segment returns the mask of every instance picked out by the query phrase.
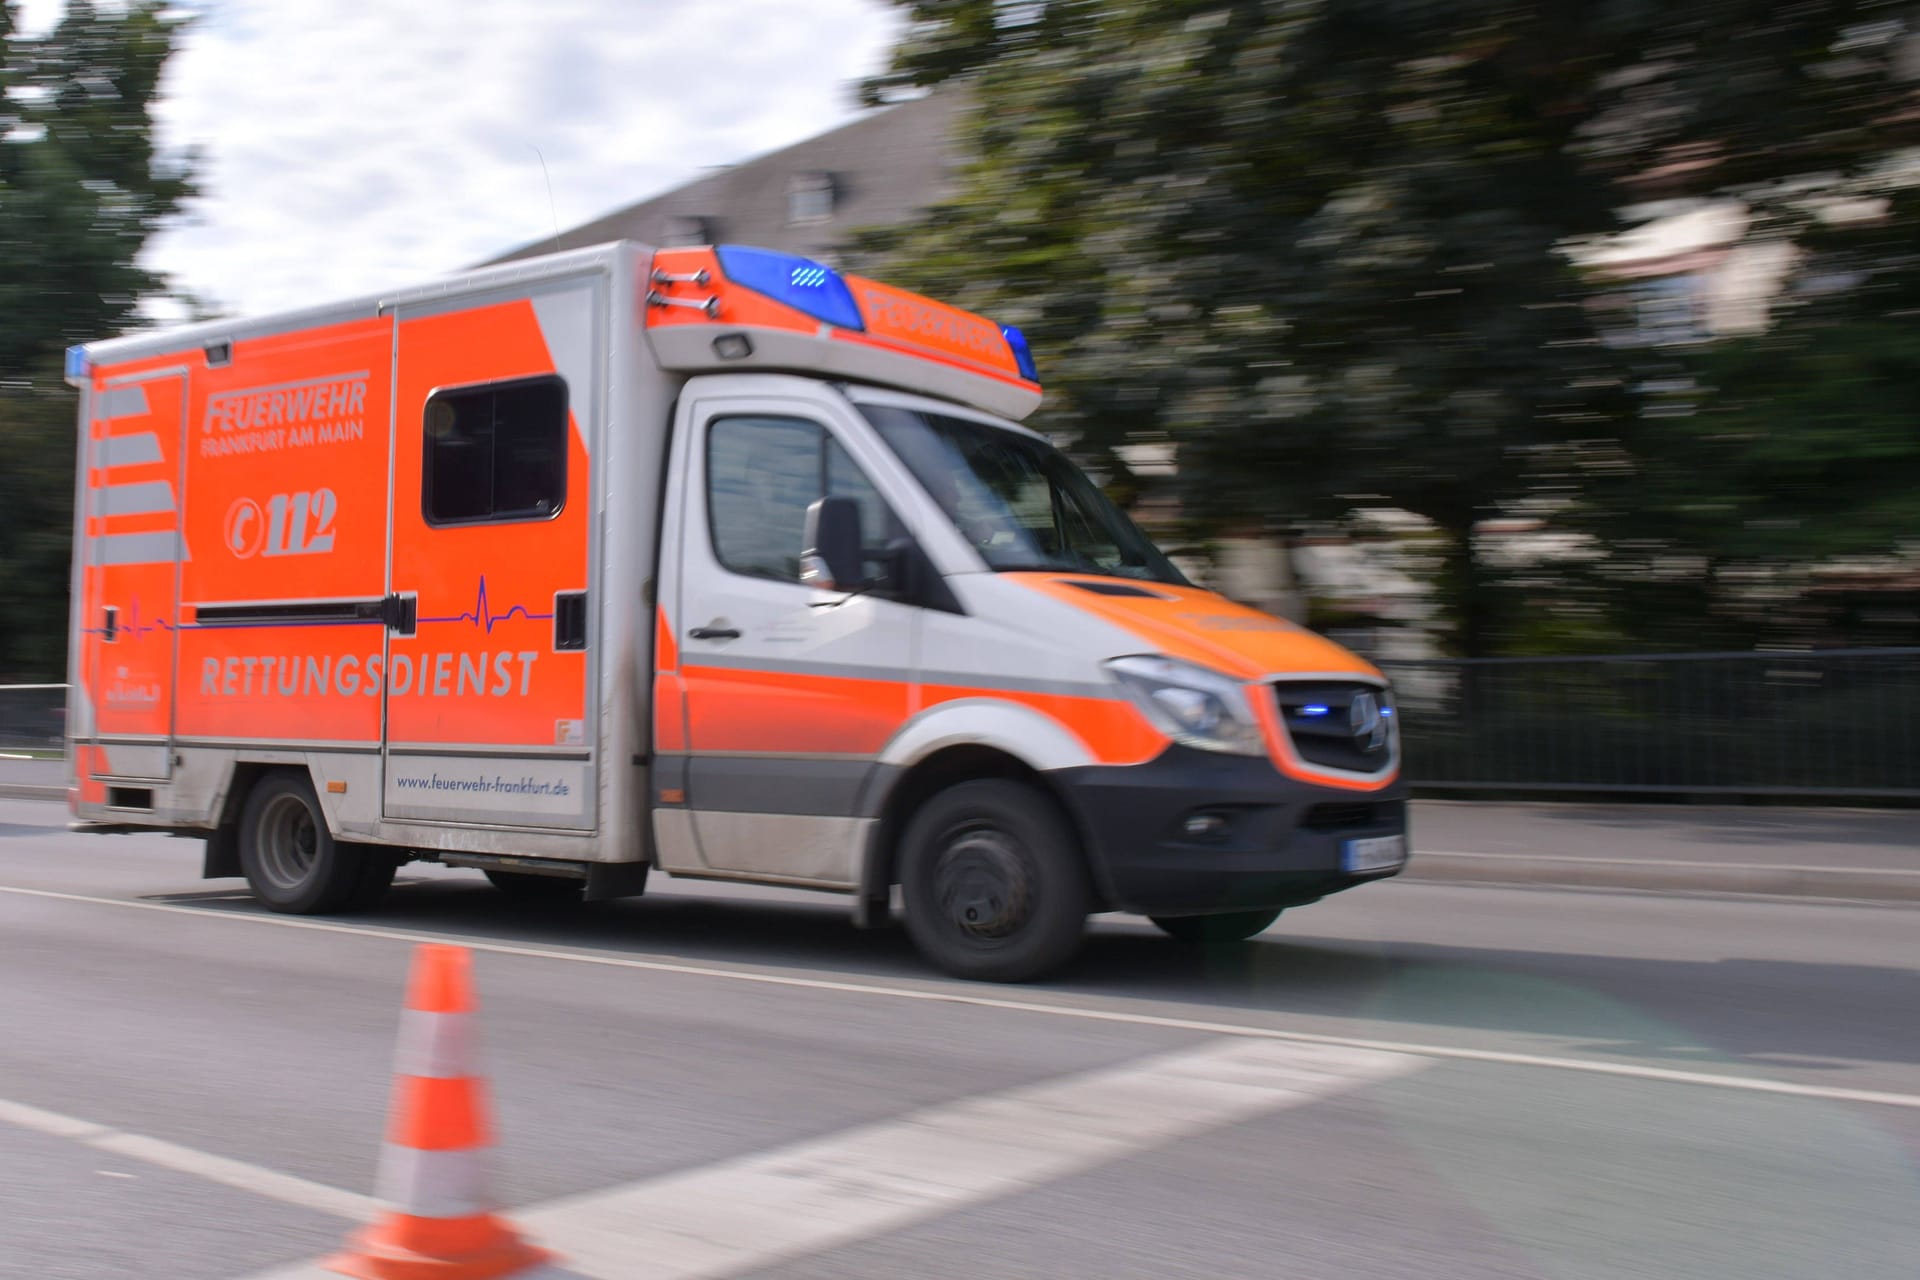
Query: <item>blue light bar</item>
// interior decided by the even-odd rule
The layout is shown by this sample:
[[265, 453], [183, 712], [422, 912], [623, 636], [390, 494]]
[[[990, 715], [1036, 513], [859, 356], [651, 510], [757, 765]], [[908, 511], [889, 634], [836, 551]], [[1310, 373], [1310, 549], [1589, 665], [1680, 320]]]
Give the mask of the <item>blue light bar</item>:
[[1327, 705], [1311, 704], [1300, 707], [1299, 713], [1304, 718], [1315, 718], [1324, 717], [1330, 714], [1330, 709]]
[[1001, 331], [1013, 353], [1020, 376], [1028, 381], [1037, 383], [1039, 379], [1029, 345], [1023, 333], [1018, 328], [1002, 326]]
[[91, 370], [88, 355], [84, 346], [74, 346], [67, 348], [65, 355], [65, 380], [71, 385], [77, 387], [83, 385], [90, 375]]
[[829, 324], [857, 331], [865, 331], [864, 319], [845, 281], [832, 269], [804, 257], [744, 246], [725, 245], [716, 247], [716, 256], [727, 279]]

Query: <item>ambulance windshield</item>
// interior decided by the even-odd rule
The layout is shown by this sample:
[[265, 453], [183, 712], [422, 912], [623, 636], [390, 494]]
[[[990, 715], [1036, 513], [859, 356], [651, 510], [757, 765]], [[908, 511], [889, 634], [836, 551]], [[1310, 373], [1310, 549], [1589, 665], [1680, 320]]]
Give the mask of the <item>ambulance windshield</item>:
[[1054, 447], [1030, 436], [965, 419], [894, 406], [862, 404], [863, 413], [991, 568], [1000, 571], [1064, 571], [1183, 584], [1187, 581], [1136, 525]]

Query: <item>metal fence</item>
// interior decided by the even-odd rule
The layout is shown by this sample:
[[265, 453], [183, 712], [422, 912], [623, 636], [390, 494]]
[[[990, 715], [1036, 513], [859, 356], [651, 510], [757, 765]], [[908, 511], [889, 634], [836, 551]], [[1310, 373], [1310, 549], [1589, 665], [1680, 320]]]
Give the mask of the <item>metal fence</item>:
[[[1735, 794], [1920, 799], [1920, 648], [1818, 651], [1379, 662], [1395, 684], [1405, 741], [1407, 777], [1419, 788], [1459, 790]], [[59, 753], [65, 714], [64, 684], [0, 686], [0, 752]]]
[[1577, 791], [1920, 798], [1920, 648], [1791, 652], [1631, 655], [1601, 657], [1381, 662], [1398, 690], [1409, 779], [1431, 789]]
[[22, 685], [0, 685], [0, 751], [12, 754], [59, 754], [63, 749], [67, 686], [63, 684], [26, 684]]

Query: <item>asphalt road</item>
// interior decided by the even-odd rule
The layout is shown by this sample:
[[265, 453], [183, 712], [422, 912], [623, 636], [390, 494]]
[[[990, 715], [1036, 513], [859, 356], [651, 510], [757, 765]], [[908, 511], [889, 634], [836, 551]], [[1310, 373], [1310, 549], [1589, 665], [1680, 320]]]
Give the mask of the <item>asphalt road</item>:
[[928, 974], [898, 932], [855, 933], [838, 899], [664, 882], [645, 899], [569, 911], [515, 909], [472, 873], [408, 874], [379, 916], [314, 923], [259, 913], [230, 882], [199, 882], [197, 842], [67, 834], [60, 806], [0, 800], [0, 1276], [226, 1278], [301, 1274], [369, 1212], [410, 938], [447, 937], [474, 945], [485, 1057], [497, 1116], [496, 1187], [517, 1222], [564, 1254], [572, 1276], [938, 1277], [1492, 1278], [1920, 1276], [1920, 919], [1915, 907], [1402, 883], [1377, 884], [1291, 914], [1253, 946], [1211, 953], [1183, 950], [1127, 919], [1102, 920], [1083, 958], [1057, 982], [1015, 989], [954, 983]]

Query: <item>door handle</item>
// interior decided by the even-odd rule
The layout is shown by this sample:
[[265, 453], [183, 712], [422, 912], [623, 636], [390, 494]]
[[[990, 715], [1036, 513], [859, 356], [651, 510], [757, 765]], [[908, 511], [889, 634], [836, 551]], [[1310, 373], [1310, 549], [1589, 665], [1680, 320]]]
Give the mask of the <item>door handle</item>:
[[691, 638], [701, 640], [738, 639], [742, 636], [740, 631], [735, 628], [703, 626], [692, 628], [688, 633]]

